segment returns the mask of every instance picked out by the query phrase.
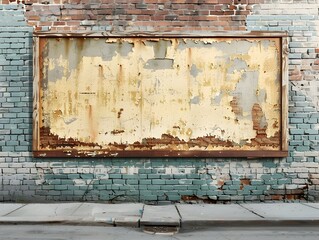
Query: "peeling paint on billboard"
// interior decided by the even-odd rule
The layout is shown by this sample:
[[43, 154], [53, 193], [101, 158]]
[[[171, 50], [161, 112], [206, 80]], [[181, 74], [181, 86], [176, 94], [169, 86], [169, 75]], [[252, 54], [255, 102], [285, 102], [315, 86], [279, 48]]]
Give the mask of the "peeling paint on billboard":
[[40, 37], [38, 43], [38, 77], [36, 125], [36, 150], [39, 156], [56, 155], [75, 156], [195, 156], [200, 152], [199, 156], [209, 156], [215, 152], [221, 154], [229, 151], [238, 153], [247, 151], [257, 153], [282, 151], [282, 39], [257, 37], [252, 38], [230, 37], [220, 38], [204, 37], [200, 38], [184, 37], [177, 38], [163, 37], [116, 37], [108, 38], [62, 37], [48, 38]]

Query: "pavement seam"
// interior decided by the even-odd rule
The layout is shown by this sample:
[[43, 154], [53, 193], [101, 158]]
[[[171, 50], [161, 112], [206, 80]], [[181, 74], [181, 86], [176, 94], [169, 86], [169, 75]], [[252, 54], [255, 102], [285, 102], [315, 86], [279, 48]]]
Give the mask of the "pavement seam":
[[317, 207], [313, 207], [315, 206], [308, 205], [305, 203], [301, 203], [301, 205], [309, 207], [314, 209], [319, 210], [319, 208]]
[[174, 205], [179, 216], [179, 224], [181, 228], [182, 226], [182, 216], [176, 204]]
[[142, 212], [139, 219], [138, 223], [138, 227], [141, 228], [141, 221], [143, 217], [145, 209], [145, 204], [143, 204], [142, 211]]
[[73, 216], [74, 213], [82, 206], [83, 206], [84, 203], [82, 203], [69, 215]]
[[19, 207], [4, 215], [2, 217], [8, 216], [10, 214], [26, 206], [28, 204], [23, 204], [23, 205]]
[[240, 206], [250, 212], [264, 219], [265, 219], [265, 217], [252, 210], [249, 209], [240, 204], [237, 204]]

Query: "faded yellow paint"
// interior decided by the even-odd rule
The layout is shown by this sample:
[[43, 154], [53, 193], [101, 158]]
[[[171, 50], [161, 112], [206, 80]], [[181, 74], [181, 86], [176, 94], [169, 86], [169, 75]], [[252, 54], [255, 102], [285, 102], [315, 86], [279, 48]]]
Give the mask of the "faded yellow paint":
[[[43, 80], [48, 86], [42, 89], [43, 95], [41, 102], [43, 109], [42, 115], [43, 121], [42, 126], [50, 128], [51, 133], [66, 139], [72, 138], [82, 142], [94, 142], [105, 148], [120, 149], [108, 144], [113, 143], [132, 144], [148, 138], [160, 139], [163, 134], [169, 134], [184, 142], [207, 136], [215, 136], [218, 140], [234, 142], [236, 146], [216, 146], [211, 143], [202, 147], [197, 146], [191, 147], [187, 144], [158, 144], [152, 149], [191, 150], [254, 149], [254, 147], [241, 145], [243, 141], [247, 143], [256, 136], [256, 131], [253, 127], [252, 110], [243, 111], [241, 116], [237, 116], [230, 105], [237, 87], [247, 72], [258, 72], [257, 91], [252, 92], [247, 84], [247, 91], [241, 93], [258, 97], [261, 90], [266, 92], [266, 99], [259, 100], [267, 125], [266, 132], [268, 137], [273, 137], [279, 130], [277, 126], [280, 122], [280, 74], [279, 39], [267, 39], [268, 45], [263, 44], [264, 39], [217, 39], [140, 39], [126, 38], [122, 39], [88, 39], [84, 41], [95, 41], [91, 46], [102, 49], [111, 44], [118, 44], [126, 42], [132, 44], [132, 50], [124, 54], [117, 50], [109, 60], [97, 55], [78, 55], [71, 52], [65, 53], [54, 44], [55, 39], [48, 39], [48, 53], [44, 63]], [[230, 53], [225, 53], [226, 47], [231, 49], [236, 42], [245, 42], [250, 44], [246, 53], [239, 53], [236, 48]], [[162, 41], [168, 41], [164, 58], [158, 58], [154, 44], [160, 44]], [[243, 61], [248, 67], [236, 70], [235, 59]], [[258, 146], [258, 150], [277, 149], [272, 146]], [[61, 68], [62, 73], [59, 77], [53, 72]], [[76, 68], [70, 68], [71, 62], [77, 62]], [[76, 44], [78, 40], [74, 39], [68, 44]], [[228, 46], [217, 47], [221, 43], [226, 43]], [[127, 146], [126, 150], [135, 149], [131, 146]], [[167, 64], [171, 61], [172, 65], [167, 68]], [[192, 67], [195, 72], [191, 75]]]

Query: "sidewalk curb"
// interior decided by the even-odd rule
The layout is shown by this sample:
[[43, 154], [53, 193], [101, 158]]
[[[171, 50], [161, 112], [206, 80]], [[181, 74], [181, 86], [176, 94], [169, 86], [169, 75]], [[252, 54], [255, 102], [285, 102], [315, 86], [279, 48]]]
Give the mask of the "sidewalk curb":
[[276, 219], [262, 220], [185, 220], [181, 220], [179, 224], [170, 222], [168, 223], [156, 221], [142, 222], [140, 218], [137, 222], [132, 223], [132, 221], [111, 221], [103, 221], [91, 219], [85, 219], [71, 218], [67, 219], [63, 218], [57, 219], [50, 219], [52, 220], [44, 219], [32, 220], [24, 218], [5, 218], [7, 219], [0, 218], [0, 225], [37, 225], [41, 224], [48, 225], [52, 224], [71, 225], [96, 226], [114, 227], [119, 226], [137, 228], [142, 228], [148, 226], [148, 227], [155, 226], [159, 227], [163, 226], [170, 227], [178, 227], [182, 230], [197, 229], [215, 227], [273, 227], [306, 226], [319, 226], [319, 219], [313, 220], [314, 219], [297, 220], [280, 220]]
[[49, 219], [45, 218], [36, 220], [28, 218], [20, 217], [1, 217], [0, 220], [0, 225], [37, 225], [41, 224], [48, 225], [52, 224], [52, 225], [56, 224], [57, 225], [61, 224], [62, 225], [74, 225], [93, 226], [97, 226], [114, 227], [119, 226], [137, 228], [139, 227], [139, 220], [135, 222], [129, 221], [125, 221], [114, 219], [110, 219], [110, 221], [91, 218], [90, 219], [74, 218], [57, 218]]
[[181, 229], [185, 230], [193, 228], [197, 228], [220, 227], [279, 227], [300, 226], [319, 226], [319, 219], [310, 219], [298, 220], [300, 219], [292, 220], [270, 219], [262, 219], [260, 220], [187, 220], [181, 221]]

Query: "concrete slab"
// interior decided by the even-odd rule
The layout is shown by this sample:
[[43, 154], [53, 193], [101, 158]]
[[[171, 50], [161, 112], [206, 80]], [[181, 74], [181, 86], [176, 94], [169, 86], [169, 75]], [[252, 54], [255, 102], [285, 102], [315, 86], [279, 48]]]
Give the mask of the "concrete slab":
[[264, 203], [260, 204], [256, 203], [258, 204], [242, 204], [242, 206], [257, 214], [261, 216], [266, 220], [318, 220], [319, 218], [319, 208], [317, 211], [315, 208], [299, 203], [290, 203], [292, 204], [286, 203], [266, 204]]
[[34, 218], [38, 217], [42, 219], [44, 218], [48, 218], [49, 219], [53, 217], [64, 217], [71, 216], [73, 212], [83, 204], [81, 203], [55, 203], [53, 204], [28, 204], [21, 208], [7, 215], [7, 217], [22, 217], [26, 218], [29, 217], [34, 219]]
[[174, 205], [160, 206], [155, 206], [145, 205], [144, 208], [143, 215], [139, 223], [143, 226], [180, 226], [180, 217], [175, 206]]
[[143, 204], [136, 204], [132, 203], [124, 204], [109, 204], [87, 203], [83, 203], [73, 214], [73, 216], [87, 216], [87, 218], [93, 218], [95, 222], [105, 223], [107, 224], [119, 226], [127, 226], [138, 227], [140, 219], [142, 215], [143, 209]]
[[26, 204], [16, 204], [4, 203], [0, 205], [0, 216], [4, 216], [24, 206]]
[[301, 203], [304, 205], [314, 208], [319, 210], [319, 203]]
[[220, 205], [204, 204], [192, 205], [180, 204], [176, 206], [182, 218], [182, 223], [186, 221], [243, 221], [260, 220], [263, 219], [256, 215], [236, 204], [226, 205]]

